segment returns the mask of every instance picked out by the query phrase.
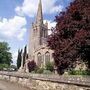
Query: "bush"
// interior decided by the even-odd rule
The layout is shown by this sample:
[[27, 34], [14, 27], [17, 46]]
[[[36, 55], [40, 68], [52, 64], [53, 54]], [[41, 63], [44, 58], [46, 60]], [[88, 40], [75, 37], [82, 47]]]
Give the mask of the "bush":
[[8, 69], [9, 67], [9, 65], [7, 64], [0, 64], [0, 70]]
[[51, 74], [53, 73], [49, 70], [44, 70], [43, 74]]
[[73, 75], [90, 75], [90, 71], [86, 70], [73, 70], [68, 72], [70, 73], [68, 74]]
[[44, 72], [44, 68], [39, 68], [36, 73], [42, 74]]
[[35, 70], [36, 66], [36, 64], [34, 60], [30, 61], [29, 61], [28, 65], [29, 71], [30, 72]]
[[0, 70], [3, 70], [3, 66], [4, 65], [0, 64]]
[[47, 71], [48, 70], [52, 72], [54, 69], [54, 64], [50, 62], [47, 62], [45, 67]]

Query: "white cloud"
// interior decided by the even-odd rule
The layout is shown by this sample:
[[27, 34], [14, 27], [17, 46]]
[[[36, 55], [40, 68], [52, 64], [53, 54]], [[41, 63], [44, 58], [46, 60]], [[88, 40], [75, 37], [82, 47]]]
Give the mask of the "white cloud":
[[21, 33], [19, 34], [18, 34], [17, 38], [21, 40], [23, 40], [23, 37], [26, 31], [26, 30], [27, 29], [23, 28]]
[[14, 17], [14, 18], [9, 19], [5, 18], [1, 19], [0, 22], [0, 39], [1, 37], [10, 38], [15, 38], [21, 40], [22, 40], [24, 35], [26, 31], [26, 27], [25, 26], [27, 22], [26, 21], [25, 17], [15, 16]]
[[61, 12], [62, 10], [62, 6], [60, 5], [58, 6], [56, 6], [51, 9], [51, 13], [56, 12]]
[[[20, 15], [23, 15], [21, 14], [25, 15], [24, 14], [26, 15], [32, 17], [34, 16], [37, 11], [39, 0], [24, 0], [23, 4], [21, 6], [17, 6], [15, 9], [16, 13]], [[63, 11], [62, 10], [63, 7], [59, 5], [57, 7], [55, 4], [57, 0], [42, 0], [43, 12], [45, 14], [49, 14], [54, 13], [59, 11]]]

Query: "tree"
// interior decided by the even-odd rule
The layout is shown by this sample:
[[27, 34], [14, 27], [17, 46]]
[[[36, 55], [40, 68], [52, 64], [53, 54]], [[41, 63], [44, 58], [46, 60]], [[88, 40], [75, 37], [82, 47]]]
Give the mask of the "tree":
[[21, 65], [22, 55], [22, 49], [20, 50], [18, 50], [18, 54], [17, 61], [17, 68], [19, 69]]
[[[12, 62], [12, 56], [10, 50], [9, 52], [10, 48], [8, 44], [9, 43], [4, 42], [0, 42], [0, 65], [4, 66], [10, 66], [10, 65]], [[4, 65], [4, 64], [5, 64], [6, 65]]]
[[35, 70], [36, 66], [36, 64], [34, 60], [30, 61], [29, 61], [28, 65], [29, 71], [30, 72]]
[[27, 58], [27, 46], [24, 47], [23, 59], [23, 65], [24, 67], [26, 56]]
[[53, 33], [49, 36], [47, 42], [48, 40], [48, 45], [53, 51], [54, 49], [54, 53], [53, 55], [55, 62], [56, 67], [57, 65], [57, 70], [59, 74], [63, 74], [65, 69], [67, 69], [74, 68], [77, 60], [81, 60], [86, 63], [88, 68], [90, 69], [90, 0], [74, 0], [74, 2], [70, 4], [70, 5], [65, 12], [61, 12], [60, 14], [56, 16], [56, 22], [57, 22], [55, 30], [53, 30]]

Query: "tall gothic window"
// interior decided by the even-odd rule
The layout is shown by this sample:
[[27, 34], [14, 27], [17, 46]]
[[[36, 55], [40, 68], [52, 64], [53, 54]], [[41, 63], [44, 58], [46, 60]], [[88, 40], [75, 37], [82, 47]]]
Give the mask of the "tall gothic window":
[[49, 62], [50, 62], [50, 54], [51, 53], [47, 52], [45, 54], [45, 64]]
[[38, 61], [37, 62], [38, 66], [42, 67], [41, 66], [42, 62], [42, 58], [41, 53], [38, 53], [37, 56]]

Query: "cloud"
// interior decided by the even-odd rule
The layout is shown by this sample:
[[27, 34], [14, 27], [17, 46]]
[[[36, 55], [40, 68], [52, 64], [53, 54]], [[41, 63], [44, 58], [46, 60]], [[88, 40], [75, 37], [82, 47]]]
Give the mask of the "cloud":
[[[26, 15], [30, 17], [34, 17], [35, 13], [36, 14], [38, 6], [39, 0], [24, 0], [24, 1], [21, 6], [17, 6], [15, 9], [16, 13], [20, 15]], [[45, 14], [50, 14], [60, 11], [62, 11], [63, 7], [64, 6], [59, 5], [55, 5], [57, 0], [42, 0], [43, 12]]]
[[0, 19], [0, 38], [10, 38], [8, 39], [13, 38], [11, 39], [15, 38], [19, 40], [22, 40], [26, 31], [26, 27], [25, 27], [27, 22], [26, 21], [25, 17], [15, 16], [12, 18], [8, 19], [6, 18]]

